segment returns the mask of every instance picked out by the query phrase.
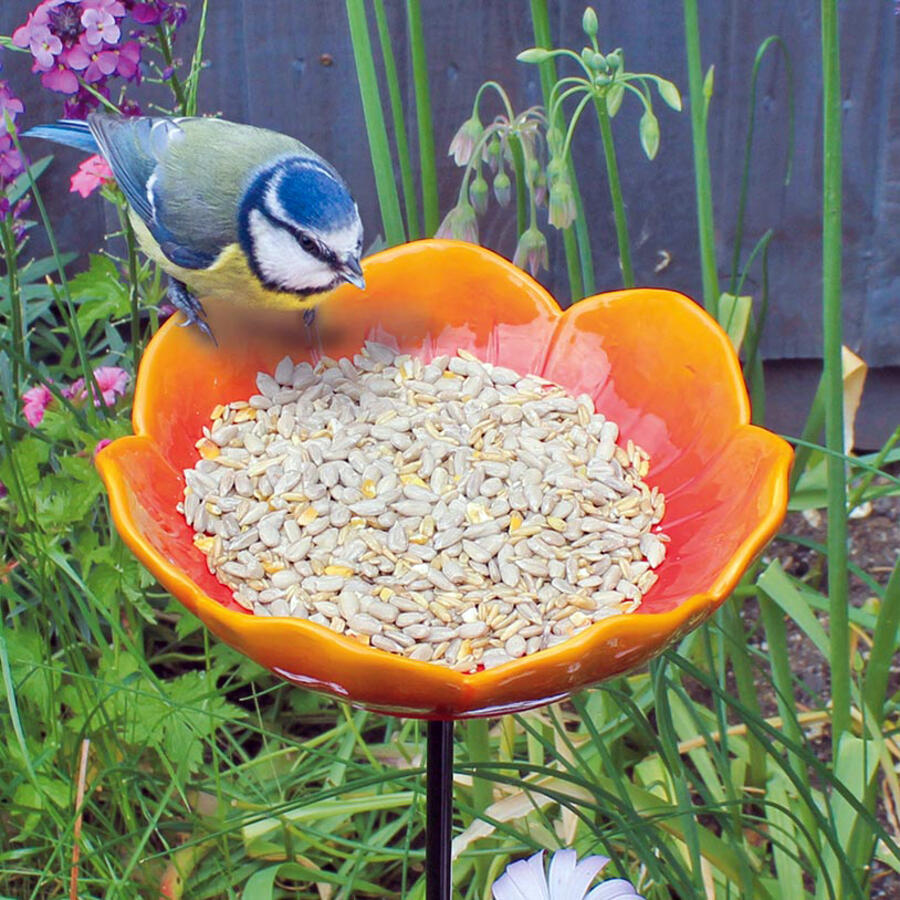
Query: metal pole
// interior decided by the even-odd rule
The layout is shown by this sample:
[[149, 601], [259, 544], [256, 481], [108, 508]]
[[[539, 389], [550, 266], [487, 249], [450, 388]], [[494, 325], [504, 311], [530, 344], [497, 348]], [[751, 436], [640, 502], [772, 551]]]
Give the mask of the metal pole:
[[451, 865], [451, 842], [453, 795], [452, 773], [453, 769], [453, 722], [440, 720], [427, 722], [426, 809], [426, 900], [451, 900], [452, 888]]

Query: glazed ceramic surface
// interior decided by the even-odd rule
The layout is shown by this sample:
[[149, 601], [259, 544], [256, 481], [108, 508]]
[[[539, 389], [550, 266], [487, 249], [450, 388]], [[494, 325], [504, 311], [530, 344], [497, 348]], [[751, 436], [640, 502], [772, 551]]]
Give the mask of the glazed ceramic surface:
[[[133, 419], [135, 435], [115, 441], [98, 455], [97, 464], [109, 491], [113, 517], [123, 538], [157, 579], [220, 638], [287, 680], [378, 711], [430, 718], [458, 718], [520, 710], [563, 698], [573, 691], [639, 666], [702, 622], [723, 602], [749, 563], [773, 535], [785, 514], [791, 449], [782, 439], [749, 423], [749, 404], [737, 360], [725, 334], [703, 310], [681, 294], [655, 289], [635, 289], [594, 296], [561, 313], [555, 301], [526, 274], [489, 250], [465, 243], [431, 240], [396, 247], [365, 260], [366, 291], [344, 286], [320, 308], [314, 332], [302, 325], [300, 314], [237, 322], [209, 316], [221, 343], [217, 346], [172, 320], [159, 330], [146, 350], [137, 379]], [[376, 340], [425, 359], [464, 348], [486, 361], [545, 376], [575, 393], [590, 393], [598, 410], [619, 424], [623, 441], [630, 438], [651, 454], [648, 482], [666, 494], [667, 511], [662, 526], [671, 539], [666, 559], [639, 612], [607, 618], [555, 647], [482, 672], [466, 674], [373, 649], [303, 619], [255, 617], [233, 602], [230, 590], [211, 575], [183, 517], [175, 510], [184, 489], [183, 470], [197, 462], [195, 444], [215, 405], [252, 396], [257, 371], [272, 372], [285, 353], [298, 361], [354, 355], [366, 340]]]

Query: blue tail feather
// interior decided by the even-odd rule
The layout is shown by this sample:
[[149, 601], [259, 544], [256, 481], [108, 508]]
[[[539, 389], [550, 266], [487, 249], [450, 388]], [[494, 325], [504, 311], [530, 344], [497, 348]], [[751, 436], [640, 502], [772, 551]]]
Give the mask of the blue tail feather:
[[81, 120], [65, 120], [34, 127], [23, 133], [23, 137], [33, 137], [52, 141], [81, 150], [87, 153], [95, 154], [99, 152], [99, 147], [87, 123]]

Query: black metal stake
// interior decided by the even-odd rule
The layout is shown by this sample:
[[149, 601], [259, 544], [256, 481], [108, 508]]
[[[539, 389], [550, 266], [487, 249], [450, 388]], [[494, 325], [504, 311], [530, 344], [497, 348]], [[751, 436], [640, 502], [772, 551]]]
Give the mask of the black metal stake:
[[453, 722], [440, 720], [427, 722], [426, 807], [426, 900], [451, 900], [452, 887], [451, 868], [451, 842], [453, 795], [452, 773], [453, 769]]

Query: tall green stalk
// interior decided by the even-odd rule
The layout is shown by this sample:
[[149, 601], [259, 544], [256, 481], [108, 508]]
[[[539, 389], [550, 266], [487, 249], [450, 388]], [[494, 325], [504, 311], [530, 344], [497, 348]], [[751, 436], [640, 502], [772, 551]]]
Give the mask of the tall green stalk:
[[421, 233], [406, 129], [398, 76], [383, 0], [375, 0], [374, 7], [375, 16], [388, 90], [395, 139], [403, 189], [407, 231], [410, 238], [418, 237]]
[[407, 14], [414, 82], [422, 190], [424, 227], [426, 236], [433, 236], [439, 225], [439, 209], [434, 135], [421, 9], [419, 0], [407, 0]]
[[345, 0], [357, 75], [382, 219], [385, 239], [389, 246], [403, 243], [406, 238], [394, 176], [392, 159], [383, 114], [374, 61], [363, 0]]
[[599, 122], [611, 200], [614, 216], [619, 254], [620, 267], [625, 288], [633, 288], [634, 278], [626, 216], [619, 175], [615, 148], [610, 121], [605, 99], [595, 97], [594, 100]]
[[836, 0], [821, 0], [822, 30], [823, 109], [823, 343], [825, 422], [825, 446], [831, 451], [827, 456], [827, 529], [828, 585], [830, 601], [830, 655], [832, 700], [833, 704], [832, 744], [836, 753], [841, 735], [850, 729], [850, 652], [849, 648], [846, 481], [844, 450], [842, 355], [842, 259], [842, 225], [841, 208], [842, 186], [842, 152], [838, 17]]
[[[571, 299], [574, 302], [589, 293], [593, 293], [593, 266], [591, 258], [590, 240], [582, 210], [582, 200], [573, 161], [570, 155], [567, 161], [568, 174], [578, 211], [573, 227], [562, 229]], [[531, 0], [531, 16], [536, 47], [552, 48], [547, 0]], [[557, 80], [556, 64], [554, 58], [549, 58], [538, 65], [540, 75], [544, 105], [549, 114], [552, 89]], [[551, 125], [563, 131], [564, 126], [562, 111], [558, 110]], [[588, 291], [584, 278], [586, 272], [590, 275], [591, 287]], [[586, 247], [587, 261], [583, 259], [580, 249]]]
[[18, 404], [21, 391], [20, 376], [20, 360], [26, 356], [24, 312], [18, 278], [18, 256], [15, 238], [9, 215], [3, 220], [0, 234], [6, 265], [7, 292], [10, 304], [12, 339], [14, 353], [12, 357], [12, 386], [14, 403]]
[[715, 248], [715, 237], [711, 181], [707, 133], [708, 102], [704, 90], [701, 62], [700, 39], [697, 0], [683, 0], [685, 27], [685, 38], [688, 70], [696, 197], [704, 307], [716, 318], [718, 309], [719, 288]]

